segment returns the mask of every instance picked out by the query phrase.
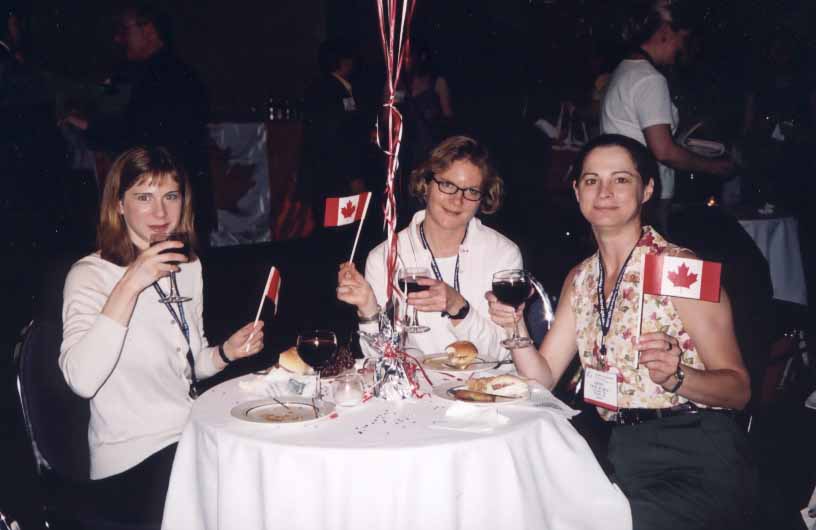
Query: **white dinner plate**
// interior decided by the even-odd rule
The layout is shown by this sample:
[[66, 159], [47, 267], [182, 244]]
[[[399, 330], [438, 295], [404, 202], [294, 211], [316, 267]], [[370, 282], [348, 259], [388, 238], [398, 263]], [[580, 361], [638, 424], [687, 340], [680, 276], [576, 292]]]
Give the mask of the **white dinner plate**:
[[313, 403], [311, 399], [293, 398], [283, 398], [277, 401], [269, 398], [245, 402], [232, 408], [230, 412], [233, 417], [242, 420], [257, 423], [277, 424], [290, 423], [306, 423], [318, 420], [331, 414], [335, 409], [335, 404], [330, 402], [317, 400]]
[[448, 401], [458, 403], [466, 403], [479, 406], [495, 406], [521, 402], [529, 398], [528, 396], [512, 397], [514, 398], [497, 397], [495, 402], [487, 402], [473, 401], [458, 399], [452, 393], [454, 390], [461, 389], [467, 390], [467, 385], [460, 382], [453, 382], [435, 386], [432, 391], [434, 395]]
[[452, 365], [448, 364], [448, 355], [445, 353], [438, 353], [436, 354], [426, 355], [422, 361], [422, 366], [427, 370], [434, 372], [439, 372], [468, 374], [492, 369], [496, 365], [498, 361], [488, 361], [481, 357], [477, 357], [475, 361], [468, 366], [463, 368], [459, 368]]

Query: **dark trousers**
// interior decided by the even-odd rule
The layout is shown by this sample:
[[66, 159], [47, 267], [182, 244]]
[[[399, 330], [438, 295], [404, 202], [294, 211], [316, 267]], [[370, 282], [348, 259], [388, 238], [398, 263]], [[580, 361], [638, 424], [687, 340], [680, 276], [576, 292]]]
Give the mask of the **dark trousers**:
[[96, 512], [106, 520], [127, 523], [160, 525], [163, 513], [165, 499], [169, 483], [169, 479], [177, 444], [173, 444], [152, 455], [139, 464], [119, 474], [103, 479], [93, 481], [94, 498], [97, 502]]
[[609, 446], [609, 457], [614, 469], [614, 480], [629, 499], [633, 518], [633, 530], [705, 530], [751, 529], [756, 522], [757, 476], [746, 438], [731, 416], [716, 412], [702, 411], [698, 414], [659, 419], [638, 425], [614, 427]]

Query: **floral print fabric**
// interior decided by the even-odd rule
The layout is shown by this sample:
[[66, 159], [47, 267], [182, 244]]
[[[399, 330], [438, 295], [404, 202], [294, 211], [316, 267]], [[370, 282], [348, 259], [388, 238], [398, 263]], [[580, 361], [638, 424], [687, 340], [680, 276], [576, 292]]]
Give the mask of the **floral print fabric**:
[[[641, 271], [646, 253], [675, 255], [686, 250], [669, 243], [651, 227], [646, 226], [625, 269], [609, 332], [605, 339], [607, 369], [617, 374], [618, 382], [618, 407], [623, 408], [664, 408], [686, 403], [687, 399], [667, 391], [652, 381], [646, 367], [637, 365], [637, 351], [636, 347], [641, 287]], [[571, 305], [575, 315], [578, 352], [583, 366], [602, 370], [600, 360], [601, 329], [599, 321], [598, 279], [599, 271], [598, 252], [580, 263], [574, 277]], [[694, 344], [684, 326], [669, 296], [643, 295], [642, 333], [662, 332], [679, 339], [683, 365], [705, 370]], [[603, 418], [610, 419], [614, 412], [599, 407], [598, 411]], [[614, 282], [616, 278], [607, 278], [607, 282]]]

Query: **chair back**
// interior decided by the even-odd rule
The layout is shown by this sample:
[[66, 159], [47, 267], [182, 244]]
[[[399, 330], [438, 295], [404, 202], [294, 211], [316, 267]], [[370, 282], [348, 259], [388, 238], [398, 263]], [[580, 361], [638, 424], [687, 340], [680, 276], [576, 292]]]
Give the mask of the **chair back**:
[[24, 332], [18, 355], [17, 387], [24, 420], [36, 461], [39, 474], [49, 471], [64, 479], [81, 481], [89, 479], [89, 467], [88, 428], [90, 413], [88, 401], [74, 394], [66, 382], [58, 364], [62, 334], [61, 322], [51, 319], [33, 321]]

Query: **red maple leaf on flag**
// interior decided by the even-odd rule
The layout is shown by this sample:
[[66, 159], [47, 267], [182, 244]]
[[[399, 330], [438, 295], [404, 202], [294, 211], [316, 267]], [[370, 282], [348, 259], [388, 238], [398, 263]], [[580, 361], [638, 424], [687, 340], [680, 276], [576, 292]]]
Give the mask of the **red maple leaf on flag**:
[[672, 271], [667, 274], [669, 279], [675, 287], [683, 287], [688, 288], [697, 281], [697, 274], [693, 273], [689, 274], [689, 268], [683, 263], [681, 263], [676, 271]]
[[344, 207], [341, 210], [342, 215], [346, 218], [350, 218], [354, 213], [356, 209], [356, 206], [350, 201], [348, 201]]

